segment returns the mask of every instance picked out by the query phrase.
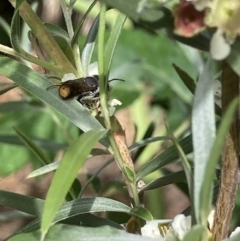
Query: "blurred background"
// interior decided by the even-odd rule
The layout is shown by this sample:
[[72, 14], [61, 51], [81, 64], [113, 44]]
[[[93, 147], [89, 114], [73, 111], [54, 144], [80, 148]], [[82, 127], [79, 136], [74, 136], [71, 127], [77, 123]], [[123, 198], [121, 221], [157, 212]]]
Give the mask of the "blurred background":
[[[202, 69], [206, 57], [204, 53], [168, 38], [164, 32], [157, 35], [128, 19], [125, 24], [117, 45], [109, 78], [121, 78], [126, 82], [111, 82], [112, 89], [110, 93], [111, 98], [115, 98], [121, 101], [122, 105], [118, 107], [116, 115], [127, 135], [127, 142], [129, 146], [135, 142], [147, 137], [160, 136], [166, 136], [164, 121], [166, 120], [175, 136], [180, 139], [190, 132], [190, 123], [192, 95], [183, 83], [173, 67], [173, 63], [184, 70], [195, 80]], [[27, 175], [41, 166], [40, 161], [33, 155], [19, 138], [13, 128], [14, 127], [26, 134], [34, 141], [51, 160], [61, 160], [62, 155], [70, 142], [80, 134], [79, 129], [70, 123], [65, 118], [35, 97], [17, 87], [5, 94], [0, 96], [0, 189], [41, 198], [45, 198], [51, 180], [52, 172], [40, 177], [27, 179]], [[145, 199], [146, 207], [151, 211], [155, 218], [171, 218], [186, 209], [189, 205], [187, 186], [185, 182], [181, 182], [176, 185], [170, 185], [150, 191], [145, 192]], [[99, 196], [110, 197], [128, 204], [127, 193], [120, 173], [114, 161], [98, 175], [83, 196]], [[40, 0], [38, 1], [28, 1], [36, 12], [43, 22], [55, 24], [65, 29], [65, 25], [60, 6], [57, 0]], [[8, 208], [0, 206], [1, 213], [0, 218], [0, 240], [2, 240], [32, 219], [21, 214], [14, 212]], [[172, 143], [168, 141], [162, 141], [151, 144], [132, 154], [137, 170], [152, 158], [163, 151]], [[10, 3], [6, 0], [1, 0], [0, 5], [0, 44], [10, 46], [9, 35], [11, 19], [14, 11]], [[79, 174], [79, 179], [82, 186], [110, 157], [102, 156], [89, 159]], [[90, 13], [82, 28], [79, 40], [80, 51], [83, 47], [89, 30], [99, 11], [98, 3]], [[75, 3], [72, 19], [75, 26], [77, 25], [88, 8], [92, 1], [88, 0], [82, 0]], [[146, 177], [143, 182], [148, 183], [162, 175], [177, 171], [182, 169], [181, 165], [176, 162]], [[22, 31], [21, 35], [23, 48], [28, 51], [33, 52], [32, 47], [28, 39], [28, 27], [22, 23]], [[107, 12], [107, 29], [110, 30], [117, 16], [117, 11], [113, 9]], [[120, 223], [127, 222], [129, 217], [123, 214], [109, 214], [109, 218]], [[12, 82], [0, 75], [0, 89]], [[92, 62], [97, 61], [97, 47], [95, 47]], [[37, 71], [41, 70], [36, 66], [32, 66]]]

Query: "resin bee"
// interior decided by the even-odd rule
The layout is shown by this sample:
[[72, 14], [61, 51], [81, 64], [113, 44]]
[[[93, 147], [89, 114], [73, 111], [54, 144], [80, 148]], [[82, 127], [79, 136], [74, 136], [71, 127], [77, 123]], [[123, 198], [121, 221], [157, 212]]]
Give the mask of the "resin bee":
[[[94, 76], [90, 76], [66, 81], [56, 85], [53, 85], [47, 88], [47, 90], [59, 86], [58, 91], [60, 97], [65, 100], [71, 99], [75, 97], [77, 97], [77, 99], [83, 106], [89, 108], [90, 110], [92, 106], [91, 103], [98, 102], [100, 98], [99, 81], [99, 76], [97, 75], [92, 75]], [[107, 81], [110, 82], [118, 79], [114, 79]], [[108, 92], [110, 89], [110, 87], [108, 83]]]

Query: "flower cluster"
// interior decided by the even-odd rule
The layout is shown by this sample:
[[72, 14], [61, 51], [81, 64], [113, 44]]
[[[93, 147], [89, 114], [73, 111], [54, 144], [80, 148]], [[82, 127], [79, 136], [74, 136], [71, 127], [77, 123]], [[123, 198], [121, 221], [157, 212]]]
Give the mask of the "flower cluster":
[[230, 0], [232, 1], [224, 0], [181, 0], [175, 7], [174, 13], [175, 23], [175, 33], [187, 37], [191, 37], [208, 27], [216, 29], [211, 39], [210, 46], [210, 52], [213, 58], [217, 60], [221, 60], [227, 57], [231, 50], [231, 46], [240, 32], [240, 0]]
[[[185, 235], [191, 230], [191, 216], [185, 216], [182, 214], [178, 214], [180, 215], [175, 216], [173, 220], [155, 220], [147, 222], [145, 226], [141, 228], [141, 232], [143, 236], [157, 238], [157, 240], [162, 241], [173, 240], [170, 238], [175, 237], [177, 237], [176, 241], [177, 240], [184, 240]], [[214, 210], [212, 210], [208, 217], [208, 221], [210, 229], [210, 230], [213, 225], [213, 220]], [[229, 237], [232, 237], [240, 234], [240, 227], [237, 227], [230, 235]]]

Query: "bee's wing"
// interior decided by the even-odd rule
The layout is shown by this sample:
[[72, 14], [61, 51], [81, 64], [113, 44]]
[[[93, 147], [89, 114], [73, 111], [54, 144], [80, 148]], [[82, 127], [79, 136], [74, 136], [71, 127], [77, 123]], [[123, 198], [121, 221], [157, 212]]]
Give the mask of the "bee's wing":
[[61, 84], [55, 84], [57, 85], [52, 85], [47, 88], [46, 90], [47, 90], [63, 85]]

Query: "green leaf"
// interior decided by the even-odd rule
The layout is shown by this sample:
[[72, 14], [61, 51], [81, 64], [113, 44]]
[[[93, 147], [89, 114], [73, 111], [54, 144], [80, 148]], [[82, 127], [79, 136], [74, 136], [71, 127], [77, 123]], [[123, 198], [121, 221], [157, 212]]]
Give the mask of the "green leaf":
[[42, 103], [34, 103], [27, 101], [8, 101], [8, 102], [0, 104], [0, 112], [16, 111], [23, 110], [36, 110], [43, 111], [44, 109], [44, 107]]
[[[92, 9], [95, 5], [97, 1], [95, 1], [97, 0], [93, 1], [85, 13], [80, 22], [77, 26], [74, 32], [74, 35], [71, 41], [71, 46], [75, 46], [73, 45], [77, 43], [79, 34], [81, 29], [84, 22], [88, 16], [88, 15]], [[70, 6], [72, 6], [74, 5], [70, 3]], [[91, 28], [93, 27], [94, 23], [93, 24], [91, 27]], [[89, 37], [89, 32], [88, 35]]]
[[28, 148], [33, 152], [43, 165], [48, 164], [50, 163], [50, 159], [49, 161], [47, 157], [46, 157], [42, 151], [29, 137], [16, 128], [14, 128], [14, 129], [18, 135]]
[[[32, 142], [36, 143], [34, 144], [41, 148], [46, 149], [57, 151], [59, 150], [66, 149], [67, 145], [62, 143], [58, 143], [50, 140], [37, 138], [31, 137]], [[0, 134], [0, 142], [2, 143], [14, 145], [18, 145], [21, 146], [25, 144], [21, 141], [21, 139], [16, 135], [8, 135]]]
[[[137, 174], [137, 181], [141, 180], [142, 178], [151, 173], [157, 170], [165, 165], [170, 163], [174, 161], [179, 158], [179, 155], [177, 150], [175, 146], [173, 145], [159, 155], [158, 155], [145, 165], [141, 168]], [[192, 144], [192, 136], [190, 135], [179, 141], [179, 144], [186, 155], [192, 152], [193, 151]]]
[[[215, 115], [214, 106], [214, 74], [215, 69], [214, 62], [209, 58], [199, 78], [194, 99], [193, 109], [192, 114], [192, 133], [193, 137], [194, 157], [194, 208], [197, 222], [200, 223], [200, 212], [201, 200], [202, 196], [201, 191], [203, 187], [203, 183], [205, 178], [205, 173], [207, 170], [207, 164], [209, 157], [213, 144], [216, 133]], [[201, 220], [205, 223], [207, 220]]]
[[6, 191], [0, 190], [0, 204], [6, 206], [10, 207], [23, 212], [36, 216], [41, 216], [43, 208], [44, 202], [44, 200], [37, 198], [29, 196], [27, 196], [19, 194]]
[[132, 181], [130, 182], [134, 182], [135, 178], [135, 174], [134, 170], [133, 170], [126, 165], [124, 163], [123, 166], [124, 173], [127, 178], [127, 180]]
[[136, 207], [132, 208], [130, 213], [134, 216], [138, 217], [146, 221], [152, 221], [153, 219], [152, 215], [147, 209], [140, 206], [134, 206]]
[[189, 162], [184, 152], [178, 142], [168, 125], [166, 123], [165, 127], [166, 126], [167, 131], [178, 151], [181, 161], [186, 177], [188, 186], [188, 188], [192, 202], [193, 200], [193, 173]]
[[[91, 180], [91, 185], [95, 193], [95, 195], [99, 195], [100, 192], [102, 195], [102, 188], [101, 181], [100, 177], [96, 176], [92, 177], [94, 176], [91, 174], [87, 174], [87, 181]], [[80, 192], [79, 191], [78, 196], [81, 192], [81, 189]]]
[[[39, 168], [30, 173], [27, 177], [28, 178], [30, 178], [42, 175], [53, 171], [57, 170], [60, 164], [60, 161], [56, 161], [54, 162]], [[91, 150], [91, 155], [89, 156], [106, 155], [111, 154], [106, 151], [102, 149], [95, 149], [95, 148]], [[0, 137], [0, 142], [1, 140], [1, 135]]]
[[171, 184], [181, 182], [186, 180], [186, 176], [184, 172], [185, 171], [178, 171], [159, 178], [154, 180], [143, 187], [140, 191], [141, 192], [149, 190], [152, 190], [161, 187]]
[[107, 155], [111, 154], [107, 149], [93, 148], [91, 151], [90, 155], [93, 156], [103, 155]]
[[[145, 133], [142, 139], [143, 139], [144, 142], [146, 140], [144, 139], [151, 138], [151, 136], [152, 136], [155, 129], [155, 124], [152, 122], [151, 122], [148, 127], [148, 128]], [[138, 157], [142, 154], [146, 147], [146, 145], [141, 147], [136, 151], [136, 153], [134, 155], [134, 159], [133, 159], [134, 161], [138, 159]]]
[[177, 65], [173, 64], [173, 66], [175, 70], [178, 74], [179, 76], [187, 87], [191, 92], [192, 93], [194, 94], [196, 86], [196, 84], [194, 80], [184, 71], [179, 67]]
[[159, 141], [164, 141], [169, 139], [169, 137], [167, 136], [160, 136], [156, 137], [152, 137], [144, 139], [131, 145], [129, 149], [131, 151], [133, 151], [137, 149], [143, 147], [141, 146], [145, 146], [151, 143], [153, 143]]
[[[63, 205], [57, 214], [54, 220], [54, 223], [73, 217], [79, 217], [78, 224], [80, 219], [90, 224], [95, 225], [107, 224], [108, 220], [101, 219], [97, 221], [89, 219], [91, 217], [97, 219], [98, 217], [93, 216], [83, 215], [92, 212], [110, 211], [117, 212], [123, 212], [129, 214], [131, 209], [127, 206], [117, 201], [105, 198], [89, 198], [85, 199], [79, 199], [63, 204]], [[0, 204], [6, 206], [10, 207], [34, 216], [41, 217], [45, 201], [41, 199], [33, 197], [5, 191], [0, 190]], [[16, 233], [27, 232], [39, 229], [41, 220], [38, 218], [28, 225]], [[82, 215], [85, 217], [80, 218], [79, 215]], [[113, 226], [118, 224], [112, 223]]]
[[65, 154], [60, 165], [53, 178], [52, 183], [48, 192], [44, 209], [41, 227], [42, 233], [44, 235], [46, 234], [53, 220], [73, 181], [82, 165], [84, 164], [85, 160], [93, 147], [96, 143], [106, 132], [105, 130], [93, 130], [88, 132], [87, 132], [80, 136], [75, 142], [71, 144], [69, 148]]
[[18, 0], [17, 3], [14, 14], [12, 19], [11, 26], [10, 38], [11, 44], [14, 50], [21, 56], [25, 59], [33, 63], [38, 64], [43, 67], [47, 69], [57, 70], [55, 69], [57, 69], [53, 64], [41, 59], [36, 58], [35, 56], [31, 55], [24, 50], [21, 45], [20, 32], [20, 22], [19, 9], [20, 5], [25, 1], [23, 0]]
[[0, 26], [2, 29], [3, 30], [7, 33], [7, 36], [10, 37], [11, 31], [10, 25], [9, 24], [4, 18], [0, 16]]
[[211, 206], [212, 194], [212, 189], [213, 181], [215, 177], [215, 169], [220, 157], [224, 143], [226, 135], [229, 129], [233, 119], [237, 107], [239, 103], [239, 98], [237, 98], [232, 101], [227, 110], [222, 120], [220, 125], [214, 142], [206, 164], [205, 171], [203, 174], [203, 179], [201, 188], [199, 196], [200, 200], [199, 199], [200, 205], [200, 216], [202, 223], [206, 223], [207, 218], [210, 211]]
[[67, 202], [68, 201], [72, 201], [72, 200], [76, 199], [81, 190], [82, 186], [80, 180], [76, 177], [73, 182], [65, 198]]
[[11, 79], [23, 88], [39, 98], [43, 101], [49, 104], [57, 110], [82, 130], [86, 132], [92, 129], [103, 129], [102, 125], [81, 105], [75, 100], [66, 101], [61, 99], [58, 95], [57, 90], [52, 90], [46, 91], [47, 88], [53, 84], [46, 78], [36, 73], [36, 72], [14, 60], [1, 56], [0, 59], [0, 66], [1, 64], [0, 74], [1, 74]]
[[[97, 198], [87, 198], [77, 199], [63, 204], [59, 211], [57, 212], [56, 216], [53, 221], [52, 224], [77, 216], [81, 214], [84, 214], [98, 212], [122, 212], [131, 215], [131, 208], [124, 204], [120, 202], [106, 198], [102, 198], [101, 197]], [[37, 218], [32, 222], [24, 227], [19, 231], [16, 233], [29, 232], [40, 229], [41, 218]], [[136, 215], [141, 215], [141, 211], [140, 213], [136, 213]]]
[[87, 76], [90, 74], [89, 71], [89, 67], [91, 60], [93, 52], [94, 47], [95, 45], [95, 41], [97, 36], [99, 23], [99, 16], [97, 16], [94, 21], [88, 33], [86, 41], [84, 48], [82, 52], [82, 58], [81, 56], [82, 62], [82, 66], [84, 74]]
[[59, 46], [63, 52], [64, 54], [73, 65], [75, 64], [73, 55], [73, 51], [71, 46], [70, 44], [70, 40], [68, 34], [61, 28], [55, 25], [48, 23], [44, 23], [44, 25], [50, 34], [52, 35], [56, 42]]
[[53, 37], [57, 36], [62, 38], [66, 40], [68, 42], [70, 41], [68, 33], [66, 31], [59, 27], [50, 23], [44, 23], [44, 25], [51, 34]]
[[197, 241], [208, 240], [208, 229], [204, 226], [200, 225], [196, 225], [192, 227], [188, 233], [184, 236], [183, 241], [194, 241], [192, 240]]
[[[79, 227], [79, 223], [82, 222], [82, 226], [93, 227], [99, 227], [108, 225], [108, 226], [119, 229], [120, 230], [124, 230], [124, 227], [119, 224], [114, 222], [111, 220], [104, 218], [98, 216], [90, 213], [85, 213], [87, 214], [81, 214], [67, 219], [62, 221], [62, 223], [74, 225], [78, 225]], [[114, 212], [113, 215], [115, 214]]]
[[[64, 224], [53, 225], [49, 231], [44, 240], [47, 241], [57, 241], [55, 240], [62, 241], [70, 240], [79, 241], [85, 240], [112, 241], [126, 241], [124, 240], [133, 241], [152, 241], [152, 238], [143, 237], [139, 235], [130, 234], [125, 231], [119, 230], [111, 227], [105, 226], [96, 228], [88, 227], [84, 227], [72, 226]], [[41, 240], [41, 233], [38, 231], [30, 233], [17, 235], [9, 239], [9, 241], [37, 241]]]
[[29, 174], [28, 174], [27, 178], [31, 178], [39, 176], [53, 171], [57, 170], [60, 164], [60, 161], [56, 161], [54, 162], [49, 164], [35, 170]]
[[77, 0], [70, 0], [69, 7], [73, 7]]
[[[175, 69], [179, 76], [187, 87], [191, 92], [192, 93], [194, 94], [195, 93], [196, 85], [195, 81], [186, 73], [188, 72], [186, 72], [179, 67], [177, 65], [173, 64], [174, 69]], [[220, 107], [215, 103], [215, 111], [217, 115], [221, 116], [222, 111]]]
[[0, 95], [2, 95], [15, 88], [19, 86], [18, 85], [14, 83], [10, 84], [8, 84], [8, 85], [2, 88], [0, 88]]
[[104, 54], [105, 60], [105, 73], [109, 73], [110, 68], [113, 56], [116, 46], [117, 42], [124, 24], [125, 20], [126, 20], [126, 16], [122, 14], [119, 14], [117, 19], [113, 27], [108, 40], [105, 50]]

